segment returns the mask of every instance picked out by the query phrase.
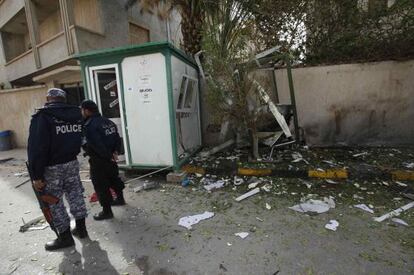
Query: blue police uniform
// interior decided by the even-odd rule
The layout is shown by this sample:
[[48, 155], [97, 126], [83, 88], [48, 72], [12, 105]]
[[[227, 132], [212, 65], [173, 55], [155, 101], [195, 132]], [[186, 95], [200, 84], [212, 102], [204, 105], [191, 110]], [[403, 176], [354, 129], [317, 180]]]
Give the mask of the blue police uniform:
[[38, 110], [32, 117], [30, 125], [28, 145], [28, 155], [29, 171], [33, 180], [43, 180], [46, 184], [44, 192], [59, 199], [58, 203], [50, 206], [53, 224], [59, 233], [67, 231], [70, 226], [70, 219], [65, 208], [62, 198], [64, 194], [70, 206], [70, 211], [75, 219], [84, 219], [87, 215], [86, 205], [83, 196], [84, 190], [80, 180], [79, 171], [79, 164], [76, 157], [80, 153], [82, 134], [82, 116], [79, 108], [63, 103], [46, 103], [44, 107]]
[[110, 187], [114, 190], [119, 198], [123, 198], [124, 183], [119, 177], [119, 173], [117, 163], [112, 160], [113, 154], [114, 152], [121, 153], [122, 147], [121, 139], [117, 130], [117, 126], [110, 120], [102, 116], [98, 113], [95, 113], [85, 121], [84, 128], [84, 138], [85, 138], [83, 147], [87, 155], [89, 155], [90, 171], [90, 176], [100, 203], [104, 210], [105, 211], [111, 211], [110, 206], [112, 203], [112, 196], [110, 192]]

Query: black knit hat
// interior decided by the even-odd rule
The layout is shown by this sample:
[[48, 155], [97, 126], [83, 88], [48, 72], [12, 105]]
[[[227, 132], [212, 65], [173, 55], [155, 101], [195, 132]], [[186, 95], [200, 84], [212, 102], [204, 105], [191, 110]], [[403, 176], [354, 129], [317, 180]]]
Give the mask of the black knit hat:
[[96, 112], [98, 112], [98, 107], [96, 103], [94, 101], [90, 100], [84, 100], [81, 104], [81, 108], [84, 109], [88, 110], [95, 113]]

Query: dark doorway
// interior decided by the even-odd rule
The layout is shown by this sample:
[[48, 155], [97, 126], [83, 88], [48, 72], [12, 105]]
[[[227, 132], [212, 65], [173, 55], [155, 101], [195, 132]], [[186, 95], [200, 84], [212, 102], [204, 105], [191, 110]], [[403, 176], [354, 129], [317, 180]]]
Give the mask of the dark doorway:
[[79, 106], [81, 103], [85, 98], [84, 92], [84, 88], [81, 83], [75, 83], [73, 84], [63, 84], [61, 85], [61, 89], [62, 89], [66, 92], [67, 96], [67, 103], [73, 105]]

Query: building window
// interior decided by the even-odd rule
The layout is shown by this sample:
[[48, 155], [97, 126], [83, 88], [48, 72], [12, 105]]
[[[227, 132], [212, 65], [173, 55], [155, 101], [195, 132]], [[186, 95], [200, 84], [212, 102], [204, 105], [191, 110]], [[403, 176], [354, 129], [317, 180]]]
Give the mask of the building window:
[[134, 23], [130, 22], [129, 25], [129, 43], [132, 44], [140, 44], [145, 43], [150, 41], [149, 34], [149, 30], [142, 27]]
[[63, 32], [63, 28], [62, 23], [59, 6], [59, 1], [51, 0], [32, 0], [34, 8], [35, 18], [37, 19], [38, 27], [38, 31], [40, 43], [45, 41], [59, 33]]
[[13, 18], [2, 27], [0, 31], [2, 40], [5, 58], [7, 62], [17, 57], [31, 49], [32, 47], [30, 39], [28, 27], [25, 13], [25, 9], [21, 9]]
[[100, 8], [99, 4], [97, 0], [73, 0], [73, 10], [75, 25], [80, 27], [84, 29], [99, 33], [103, 33]]

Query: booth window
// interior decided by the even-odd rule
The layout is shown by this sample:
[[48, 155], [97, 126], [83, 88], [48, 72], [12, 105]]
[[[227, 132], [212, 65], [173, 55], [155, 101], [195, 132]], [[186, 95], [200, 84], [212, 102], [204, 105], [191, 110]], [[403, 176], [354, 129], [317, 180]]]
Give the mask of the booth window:
[[26, 52], [32, 48], [29, 33], [28, 26], [25, 13], [25, 9], [21, 9], [15, 16], [2, 27], [0, 31], [1, 35], [6, 63]]
[[61, 17], [59, 5], [59, 1], [51, 0], [32, 0], [38, 24], [39, 42], [43, 42], [64, 31], [63, 30]]
[[73, 0], [74, 13], [74, 17], [75, 25], [80, 27], [84, 29], [99, 33], [103, 33], [103, 29], [101, 19], [101, 12], [99, 4], [97, 0]]
[[183, 75], [180, 87], [180, 91], [177, 108], [177, 111], [189, 111], [193, 108], [195, 95], [195, 91], [197, 83], [197, 81], [188, 77], [188, 76]]

